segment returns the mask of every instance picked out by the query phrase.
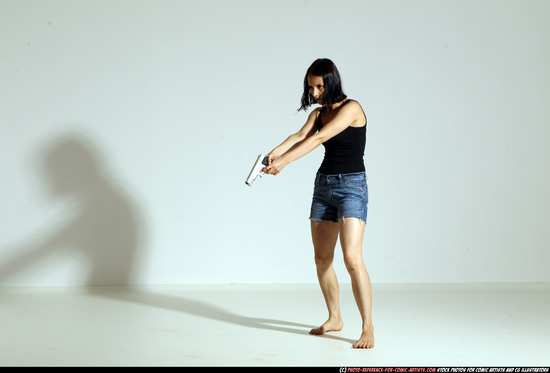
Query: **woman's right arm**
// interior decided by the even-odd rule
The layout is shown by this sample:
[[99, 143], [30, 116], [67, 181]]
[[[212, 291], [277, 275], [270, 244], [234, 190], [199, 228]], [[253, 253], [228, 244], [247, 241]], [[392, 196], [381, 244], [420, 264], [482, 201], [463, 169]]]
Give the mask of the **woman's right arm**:
[[297, 132], [291, 135], [282, 143], [271, 151], [268, 155], [268, 163], [271, 164], [272, 160], [284, 154], [293, 148], [298, 144], [311, 136], [317, 132], [317, 129], [315, 125], [320, 109], [318, 108], [311, 112], [306, 122], [302, 128]]

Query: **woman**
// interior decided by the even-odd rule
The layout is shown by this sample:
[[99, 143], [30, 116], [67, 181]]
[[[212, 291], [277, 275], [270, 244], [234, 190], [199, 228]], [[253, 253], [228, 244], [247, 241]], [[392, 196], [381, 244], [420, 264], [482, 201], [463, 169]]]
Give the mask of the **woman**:
[[263, 170], [268, 174], [277, 175], [290, 163], [306, 155], [321, 144], [325, 146], [325, 155], [316, 177], [310, 219], [318, 280], [328, 309], [329, 316], [327, 321], [319, 327], [311, 330], [310, 334], [319, 335], [332, 331], [339, 331], [344, 327], [339, 304], [339, 288], [335, 272], [332, 265], [336, 243], [339, 235], [346, 267], [350, 275], [354, 296], [362, 318], [362, 333], [353, 348], [374, 348], [374, 330], [371, 313], [372, 303], [372, 292], [370, 279], [362, 259], [362, 244], [367, 214], [368, 192], [363, 158], [366, 138], [366, 117], [359, 103], [350, 99], [343, 93], [339, 71], [330, 59], [317, 59], [307, 70], [304, 80], [304, 90], [300, 110], [305, 110], [315, 102], [322, 106], [312, 111], [301, 130], [290, 136], [281, 144], [268, 154], [268, 166]]

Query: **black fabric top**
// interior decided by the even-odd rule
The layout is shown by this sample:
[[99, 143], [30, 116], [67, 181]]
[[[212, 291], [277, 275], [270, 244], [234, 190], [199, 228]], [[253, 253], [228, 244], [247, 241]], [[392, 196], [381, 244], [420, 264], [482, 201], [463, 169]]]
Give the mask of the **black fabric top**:
[[[361, 172], [365, 171], [365, 167], [363, 158], [365, 150], [366, 140], [366, 124], [361, 127], [355, 127], [349, 126], [342, 132], [323, 143], [325, 149], [325, 153], [323, 161], [319, 169], [320, 173], [328, 175], [351, 173]], [[324, 106], [318, 116], [316, 126], [319, 131], [323, 126], [322, 119], [322, 114], [327, 110]], [[352, 100], [347, 100], [342, 106], [350, 102]]]

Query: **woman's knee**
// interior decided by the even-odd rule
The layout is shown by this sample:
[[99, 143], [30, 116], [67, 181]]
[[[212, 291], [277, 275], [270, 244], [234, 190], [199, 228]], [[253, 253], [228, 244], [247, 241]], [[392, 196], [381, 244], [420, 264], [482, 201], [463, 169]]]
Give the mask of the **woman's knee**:
[[349, 254], [344, 254], [344, 262], [347, 269], [350, 274], [354, 272], [360, 271], [364, 268], [365, 268], [363, 260], [361, 255], [355, 255], [351, 254], [347, 253]]
[[334, 257], [333, 255], [325, 255], [315, 253], [315, 264], [317, 268], [321, 269], [330, 267], [332, 265]]

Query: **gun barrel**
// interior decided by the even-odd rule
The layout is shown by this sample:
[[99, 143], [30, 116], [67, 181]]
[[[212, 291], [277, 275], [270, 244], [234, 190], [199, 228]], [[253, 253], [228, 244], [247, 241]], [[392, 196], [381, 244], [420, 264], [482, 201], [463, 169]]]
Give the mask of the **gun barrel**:
[[264, 167], [267, 166], [267, 156], [263, 154], [260, 154], [256, 160], [253, 167], [252, 168], [246, 181], [245, 182], [246, 185], [251, 186], [254, 181]]

